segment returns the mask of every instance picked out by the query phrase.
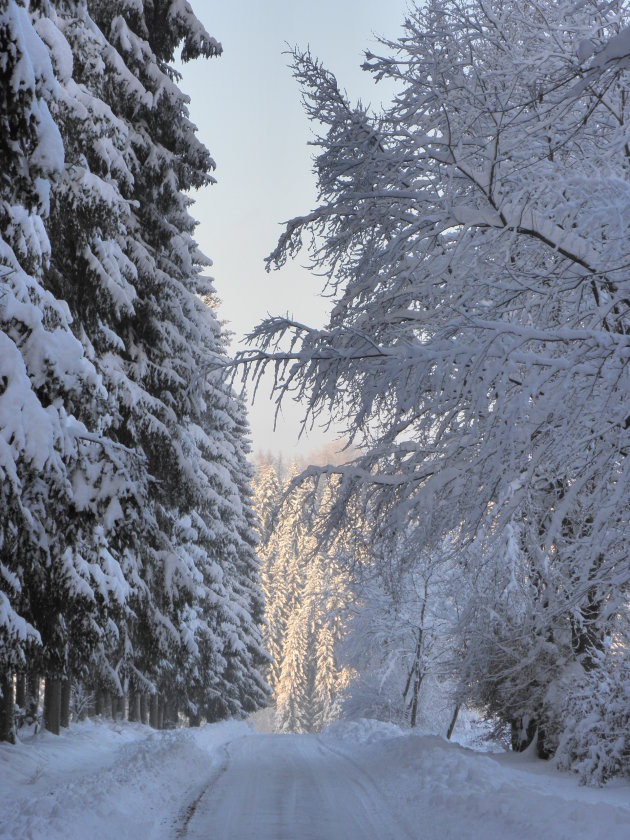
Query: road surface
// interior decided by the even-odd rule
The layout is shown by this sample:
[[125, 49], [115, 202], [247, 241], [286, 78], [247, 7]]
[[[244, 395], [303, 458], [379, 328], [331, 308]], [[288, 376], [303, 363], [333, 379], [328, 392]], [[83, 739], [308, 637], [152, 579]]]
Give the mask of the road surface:
[[298, 735], [258, 735], [237, 740], [225, 747], [226, 759], [221, 771], [191, 807], [178, 837], [188, 840], [406, 840], [418, 836], [401, 823], [364, 769], [346, 755], [314, 736]]

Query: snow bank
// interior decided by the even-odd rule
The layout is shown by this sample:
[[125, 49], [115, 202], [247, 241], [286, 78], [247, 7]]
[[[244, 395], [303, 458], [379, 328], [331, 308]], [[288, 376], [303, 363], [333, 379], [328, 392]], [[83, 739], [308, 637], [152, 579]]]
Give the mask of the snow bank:
[[[15, 746], [0, 744], [0, 839], [10, 840], [169, 840], [187, 835], [185, 829], [203, 817], [195, 811], [205, 788], [221, 793], [230, 774], [222, 775], [231, 760], [233, 776], [244, 784], [230, 798], [232, 808], [261, 808], [260, 818], [290, 806], [295, 790], [306, 788], [315, 800], [321, 793], [314, 779], [330, 785], [329, 773], [348, 775], [348, 786], [333, 784], [331, 823], [315, 812], [309, 819], [317, 840], [347, 839], [341, 815], [361, 806], [361, 796], [368, 796], [372, 817], [376, 801], [401, 824], [400, 840], [541, 840], [627, 840], [630, 836], [630, 784], [618, 781], [599, 790], [580, 787], [575, 775], [561, 773], [530, 755], [478, 753], [436, 737], [408, 733], [389, 723], [367, 720], [334, 723], [321, 735], [260, 735], [243, 722], [229, 722], [193, 729], [158, 732], [139, 725], [93, 722], [77, 725], [57, 738], [45, 733]], [[284, 756], [278, 776], [283, 785], [262, 803], [254, 804], [268, 762], [279, 755]], [[364, 840], [376, 840], [384, 835], [367, 832]], [[249, 793], [243, 779], [255, 779]], [[226, 746], [245, 737], [247, 741], [233, 747]], [[355, 805], [343, 798], [359, 795]]]
[[358, 721], [333, 725], [323, 734], [326, 744], [341, 750], [357, 762], [387, 799], [396, 803], [396, 812], [403, 815], [415, 836], [430, 840], [571, 840], [627, 840], [630, 836], [630, 784], [618, 782], [597, 790], [580, 787], [576, 776], [555, 771], [552, 765], [527, 755], [479, 753], [449, 742], [439, 737], [404, 733], [393, 725], [371, 721]]
[[220, 769], [224, 758], [222, 745], [251, 732], [245, 723], [229, 722], [200, 728], [157, 732], [139, 724], [96, 722], [78, 723], [59, 737], [43, 733], [16, 745], [0, 744], [0, 838], [8, 840], [81, 840], [87, 838], [98, 840], [172, 837], [186, 808]]
[[370, 744], [384, 740], [403, 736], [403, 731], [397, 724], [371, 719], [361, 718], [356, 720], [339, 720], [326, 727], [322, 734], [326, 738], [334, 739], [343, 742], [355, 742], [363, 744]]

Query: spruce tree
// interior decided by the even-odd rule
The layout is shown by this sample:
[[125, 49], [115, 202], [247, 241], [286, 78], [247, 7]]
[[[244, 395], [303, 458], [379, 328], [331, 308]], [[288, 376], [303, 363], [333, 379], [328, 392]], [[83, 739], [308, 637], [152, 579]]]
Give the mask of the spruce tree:
[[262, 628], [264, 622], [265, 600], [261, 582], [260, 559], [257, 552], [259, 524], [256, 513], [253, 487], [254, 469], [250, 461], [251, 446], [244, 394], [233, 394], [230, 400], [230, 414], [232, 421], [232, 442], [234, 450], [232, 465], [232, 474], [239, 501], [236, 520], [237, 546], [237, 561], [235, 565], [235, 594], [242, 600], [244, 608], [240, 616], [241, 634], [244, 646], [244, 652], [241, 658], [241, 677], [238, 682], [240, 705], [243, 711], [252, 712], [267, 702], [270, 689], [263, 675], [269, 664], [270, 658], [264, 644]]
[[[281, 731], [319, 731], [339, 715], [343, 695], [351, 674], [338, 663], [337, 649], [345, 634], [345, 612], [349, 595], [339, 556], [344, 549], [340, 540], [328, 552], [318, 547], [316, 533], [334, 503], [336, 484], [329, 480], [322, 493], [309, 477], [300, 481], [295, 463], [291, 469], [280, 506], [266, 517], [274, 526], [263, 548], [263, 581], [266, 593], [266, 613], [265, 636], [271, 657], [270, 680], [276, 700], [276, 724]], [[271, 497], [275, 473], [268, 465], [262, 465], [257, 484], [259, 509], [264, 513]]]
[[195, 133], [171, 63], [180, 44], [184, 60], [220, 54], [222, 48], [203, 28], [186, 3], [86, 2], [82, 0], [33, 0], [28, 11], [19, 2], [0, 3], [0, 45], [3, 56], [0, 223], [0, 497], [4, 510], [0, 525], [0, 660], [5, 688], [28, 657], [31, 683], [46, 676], [46, 717], [52, 730], [59, 728], [59, 696], [67, 707], [69, 678], [90, 679], [102, 700], [130, 691], [142, 718], [143, 698], [152, 693], [152, 721], [175, 720], [179, 711], [214, 716], [237, 714], [259, 707], [267, 689], [258, 669], [265, 661], [259, 630], [263, 607], [258, 581], [244, 405], [221, 378], [198, 376], [209, 360], [226, 358], [225, 338], [216, 317], [212, 281], [202, 275], [209, 262], [194, 243], [189, 192], [212, 182], [213, 160]]
[[274, 530], [276, 516], [281, 500], [281, 486], [277, 471], [272, 462], [267, 462], [262, 464], [257, 473], [254, 484], [256, 503], [256, 510], [259, 522], [260, 544], [263, 548], [270, 538]]
[[270, 462], [261, 465], [256, 475], [254, 484], [255, 504], [259, 532], [258, 555], [260, 559], [260, 582], [264, 603], [263, 607], [264, 613], [261, 621], [264, 646], [269, 653], [269, 660], [267, 664], [267, 673], [269, 681], [272, 685], [276, 683], [279, 676], [279, 667], [275, 665], [279, 655], [279, 650], [276, 642], [279, 637], [284, 599], [282, 570], [279, 564], [279, 549], [275, 526], [281, 499], [281, 485], [274, 465]]
[[[219, 55], [222, 47], [205, 31], [188, 6], [176, 2], [135, 4], [89, 1], [88, 11], [115, 51], [105, 52], [110, 72], [91, 81], [98, 93], [127, 131], [129, 154], [126, 158], [131, 179], [119, 181], [122, 194], [131, 209], [119, 238], [120, 248], [132, 267], [134, 288], [133, 311], [124, 314], [121, 328], [123, 371], [134, 386], [124, 396], [118, 433], [144, 455], [148, 477], [148, 498], [143, 515], [149, 532], [138, 577], [141, 582], [131, 648], [139, 669], [172, 704], [197, 713], [201, 698], [193, 699], [187, 680], [172, 664], [177, 658], [183, 671], [214, 692], [221, 708], [212, 710], [207, 699], [201, 703], [209, 716], [240, 711], [236, 673], [227, 673], [227, 656], [251, 605], [233, 591], [239, 574], [235, 546], [239, 541], [237, 517], [242, 505], [231, 464], [234, 454], [230, 438], [230, 390], [217, 378], [200, 379], [198, 372], [209, 360], [226, 357], [223, 335], [213, 311], [214, 293], [212, 282], [201, 273], [210, 263], [199, 251], [193, 237], [195, 223], [189, 213], [189, 190], [211, 184], [214, 164], [189, 119], [186, 96], [177, 88], [177, 75], [170, 65], [181, 43], [183, 60]], [[200, 670], [200, 657], [207, 665]]]
[[[84, 525], [82, 501], [96, 491], [95, 466], [101, 457], [102, 441], [92, 423], [105, 390], [96, 370], [72, 332], [72, 318], [67, 305], [52, 293], [45, 281], [51, 257], [50, 241], [44, 226], [51, 205], [50, 184], [64, 168], [64, 151], [61, 135], [51, 115], [57, 88], [48, 51], [34, 29], [26, 9], [14, 1], [0, 5], [0, 53], [4, 56], [0, 100], [2, 184], [0, 199], [0, 358], [2, 390], [0, 394], [0, 488], [2, 508], [0, 527], [2, 625], [0, 659], [6, 674], [14, 664], [24, 665], [27, 654], [37, 652], [38, 665], [46, 674], [48, 687], [68, 672], [68, 651], [75, 624], [82, 626], [81, 643], [87, 648], [95, 633], [84, 633], [91, 623], [86, 620], [94, 594], [92, 575], [84, 559], [75, 553], [75, 535]], [[105, 551], [97, 560], [97, 576], [106, 588], [121, 576], [118, 565]]]
[[293, 610], [288, 619], [285, 644], [279, 680], [276, 689], [276, 727], [281, 732], [311, 732], [312, 724], [310, 701], [310, 685], [312, 681], [309, 647], [312, 642], [309, 625], [308, 606], [304, 605]]

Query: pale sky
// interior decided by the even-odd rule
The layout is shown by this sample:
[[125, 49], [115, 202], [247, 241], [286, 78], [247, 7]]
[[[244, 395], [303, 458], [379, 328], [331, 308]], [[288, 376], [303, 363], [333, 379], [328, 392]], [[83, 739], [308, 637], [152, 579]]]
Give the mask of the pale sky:
[[[335, 75], [351, 97], [376, 104], [387, 100], [389, 91], [360, 69], [365, 48], [376, 49], [375, 34], [395, 37], [400, 32], [408, 0], [244, 0], [235, 4], [209, 0], [189, 0], [209, 32], [224, 45], [222, 58], [193, 62], [180, 68], [184, 75], [181, 86], [191, 96], [191, 116], [217, 164], [217, 185], [197, 193], [193, 213], [200, 223], [196, 234], [202, 250], [214, 260], [215, 285], [223, 304], [219, 313], [235, 334], [235, 348], [247, 331], [268, 314], [288, 314], [317, 327], [324, 323], [328, 303], [318, 295], [323, 284], [296, 263], [267, 275], [263, 259], [273, 248], [282, 229], [280, 223], [315, 207], [315, 180], [311, 173], [313, 148], [306, 146], [312, 132], [301, 106], [299, 89], [287, 66], [286, 44], [308, 47]], [[287, 457], [320, 447], [334, 436], [315, 430], [298, 444], [299, 422], [304, 413], [302, 407], [287, 402], [275, 433], [273, 429], [273, 407], [268, 388], [260, 391], [249, 411], [254, 450], [282, 451]]]

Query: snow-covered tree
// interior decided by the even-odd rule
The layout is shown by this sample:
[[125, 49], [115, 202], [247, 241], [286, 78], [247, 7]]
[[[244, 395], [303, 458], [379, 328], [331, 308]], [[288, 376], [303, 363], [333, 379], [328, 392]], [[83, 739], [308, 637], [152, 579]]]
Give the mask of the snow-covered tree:
[[[274, 641], [280, 637], [280, 628], [283, 623], [283, 605], [286, 599], [285, 580], [281, 563], [275, 526], [281, 502], [281, 485], [274, 464], [269, 460], [260, 463], [254, 478], [254, 505], [258, 523], [258, 533], [259, 537], [257, 551], [260, 563], [260, 581], [263, 600], [263, 616], [261, 622], [264, 647], [269, 653], [269, 661], [266, 669], [270, 678], [277, 681], [279, 671], [275, 664], [276, 658], [280, 656], [278, 644], [274, 647]], [[275, 657], [271, 652], [273, 648], [275, 652]]]
[[263, 462], [256, 475], [254, 487], [255, 488], [256, 510], [259, 522], [261, 547], [266, 544], [274, 531], [275, 518], [280, 504], [281, 494], [281, 484], [275, 466], [270, 462]]
[[295, 604], [288, 618], [279, 678], [275, 689], [276, 711], [276, 726], [280, 732], [307, 732], [312, 730], [313, 709], [311, 704], [313, 679], [314, 675], [310, 653], [313, 648], [312, 629], [310, 619], [310, 611], [307, 604]]
[[[314, 707], [313, 728], [318, 731], [340, 717], [343, 698], [354, 676], [354, 672], [340, 661], [339, 650], [347, 634], [348, 613], [351, 597], [349, 568], [360, 559], [341, 534], [328, 551], [320, 550], [315, 552], [309, 566], [305, 595], [305, 599], [311, 606], [314, 635]], [[322, 530], [334, 504], [337, 485], [336, 480], [330, 479], [324, 486], [314, 525], [315, 534]], [[355, 521], [354, 530], [361, 530], [360, 521]]]
[[[66, 301], [73, 317], [73, 330], [101, 377], [104, 387], [97, 405], [79, 404], [76, 411], [99, 434], [99, 444], [91, 443], [91, 459], [73, 477], [75, 517], [69, 556], [86, 588], [93, 589], [93, 606], [74, 627], [68, 658], [71, 675], [85, 679], [87, 662], [118, 695], [133, 655], [126, 623], [132, 598], [138, 595], [137, 557], [141, 554], [144, 523], [140, 512], [146, 505], [148, 479], [141, 452], [133, 452], [134, 440], [121, 434], [121, 404], [129, 386], [120, 357], [125, 344], [119, 335], [123, 321], [133, 313], [135, 271], [119, 242], [129, 216], [129, 205], [122, 194], [132, 181], [128, 130], [99, 97], [88, 68], [95, 69], [109, 45], [90, 19], [85, 4], [73, 3], [33, 4], [32, 13], [37, 31], [49, 50], [57, 83], [51, 111], [62, 137], [65, 154], [64, 167], [51, 183], [51, 209], [46, 225], [52, 245], [50, 259], [45, 272], [45, 285]], [[99, 575], [109, 561], [118, 571], [117, 579], [109, 582]], [[108, 658], [116, 660], [117, 668], [111, 669]]]
[[[41, 545], [51, 497], [64, 486], [66, 470], [61, 451], [67, 435], [64, 410], [47, 411], [46, 394], [39, 395], [32, 379], [41, 349], [55, 366], [54, 344], [64, 342], [75, 350], [79, 348], [71, 335], [67, 310], [43, 289], [37, 277], [50, 249], [40, 217], [48, 210], [48, 178], [63, 162], [63, 146], [46, 104], [55, 85], [48, 54], [33, 29], [25, 9], [14, 1], [0, 6], [0, 47], [3, 59], [0, 99], [2, 191], [0, 198], [0, 284], [0, 345], [2, 434], [0, 438], [0, 489], [3, 512], [0, 536], [0, 635], [2, 711], [0, 735], [4, 740], [13, 738], [13, 668], [23, 662], [27, 645], [41, 640], [37, 631], [27, 619], [27, 580], [46, 564], [46, 549]], [[45, 378], [38, 373], [38, 384], [45, 387]], [[62, 365], [56, 380], [64, 381]], [[28, 568], [24, 568], [22, 557], [29, 557]], [[46, 329], [45, 315], [52, 328]]]
[[313, 266], [327, 276], [334, 303], [327, 328], [318, 331], [277, 317], [264, 322], [254, 333], [260, 348], [247, 358], [284, 365], [287, 387], [308, 399], [311, 416], [333, 416], [348, 426], [362, 452], [351, 467], [341, 470], [340, 509], [352, 498], [367, 500], [376, 532], [420, 523], [428, 551], [450, 534], [463, 546], [515, 528], [521, 533], [519, 586], [528, 593], [536, 642], [533, 659], [520, 659], [522, 693], [500, 709], [504, 719], [537, 719], [542, 752], [558, 742], [543, 744], [544, 688], [576, 665], [588, 672], [595, 665], [627, 602], [628, 478], [627, 344], [629, 299], [626, 276], [629, 182], [627, 148], [627, 3], [478, 0], [431, 0], [410, 10], [401, 39], [384, 43], [385, 56], [367, 55], [367, 70], [398, 85], [394, 103], [378, 115], [350, 103], [331, 74], [308, 53], [294, 53], [294, 71], [302, 84], [308, 116], [323, 126], [315, 166], [321, 196], [318, 208], [290, 222], [269, 262], [277, 267], [299, 251], [305, 233], [313, 243]]
[[217, 698], [205, 708], [214, 710], [213, 718], [253, 711], [265, 704], [269, 690], [262, 674], [268, 663], [268, 656], [264, 647], [261, 629], [264, 613], [264, 600], [260, 585], [259, 560], [256, 551], [258, 522], [255, 513], [252, 487], [253, 469], [247, 459], [250, 448], [248, 426], [244, 419], [244, 400], [228, 392], [224, 405], [227, 423], [225, 431], [225, 450], [230, 456], [225, 463], [233, 485], [232, 495], [228, 500], [231, 506], [221, 520], [224, 526], [229, 525], [226, 543], [221, 545], [221, 556], [217, 556], [217, 562], [221, 561], [228, 590], [231, 618], [218, 626], [223, 638], [223, 653], [227, 666], [221, 677], [223, 685], [220, 702]]
[[[331, 482], [322, 492], [313, 482], [297, 483], [299, 474], [297, 465], [293, 464], [277, 509], [270, 513], [270, 521], [275, 526], [262, 550], [268, 559], [268, 570], [264, 576], [266, 598], [265, 623], [265, 639], [271, 657], [270, 678], [276, 706], [276, 724], [281, 731], [318, 731], [339, 716], [341, 696], [348, 682], [348, 672], [338, 661], [337, 650], [344, 633], [344, 612], [348, 595], [345, 575], [333, 552], [325, 554], [318, 550], [316, 535], [322, 507], [328, 508], [334, 495]], [[258, 487], [261, 509], [264, 509], [271, 488], [276, 485], [268, 465], [262, 465], [259, 475]]]
[[139, 717], [146, 693], [154, 697], [153, 723], [183, 711], [208, 717], [252, 711], [265, 701], [266, 687], [258, 669], [266, 663], [258, 626], [262, 619], [244, 404], [218, 374], [204, 379], [198, 373], [209, 361], [226, 357], [226, 341], [216, 315], [213, 282], [202, 274], [211, 263], [198, 251], [190, 209], [190, 190], [212, 183], [213, 160], [196, 136], [172, 61], [179, 46], [183, 60], [220, 55], [221, 47], [205, 30], [186, 2], [154, 3], [42, 0], [27, 7], [14, 1], [0, 4], [2, 68], [2, 142], [0, 341], [4, 341], [0, 429], [5, 448], [0, 475], [3, 509], [1, 519], [0, 666], [12, 694], [12, 671], [29, 666], [36, 685], [40, 670], [46, 674], [46, 715], [51, 721], [62, 697], [67, 710], [70, 677], [90, 681], [98, 691], [98, 708], [109, 702], [100, 692], [130, 693], [130, 712]]
[[[73, 334], [70, 308], [53, 294], [46, 282], [52, 250], [44, 225], [51, 206], [51, 182], [65, 166], [62, 138], [51, 114], [57, 87], [48, 51], [34, 29], [26, 8], [11, 1], [2, 8], [0, 49], [4, 57], [2, 95], [2, 267], [0, 313], [3, 375], [1, 427], [3, 444], [2, 471], [3, 514], [0, 524], [2, 535], [3, 668], [25, 667], [27, 645], [31, 654], [36, 646], [38, 658], [47, 675], [46, 692], [58, 696], [58, 679], [67, 676], [71, 665], [68, 646], [78, 642], [87, 657], [98, 633], [92, 606], [98, 594], [125, 600], [126, 586], [120, 565], [111, 554], [101, 527], [89, 523], [96, 506], [85, 517], [85, 510], [97, 496], [102, 518], [113, 502], [118, 487], [100, 479], [103, 469], [110, 477], [118, 464], [104, 448], [95, 419], [105, 392], [99, 374]], [[85, 558], [83, 532], [95, 527]], [[122, 469], [118, 481], [123, 485], [127, 474]]]
[[[275, 519], [279, 509], [281, 500], [281, 485], [275, 468], [271, 462], [263, 462], [257, 471], [254, 484], [255, 509], [258, 520], [259, 533], [258, 554], [260, 561], [260, 574], [263, 597], [266, 603], [270, 603], [276, 587], [279, 582], [275, 580], [274, 568], [278, 557], [278, 545], [274, 535]], [[263, 632], [266, 639], [269, 627], [265, 622]]]
[[414, 528], [410, 528], [377, 543], [372, 542], [353, 565], [349, 584], [352, 594], [341, 652], [342, 660], [352, 667], [355, 674], [344, 705], [345, 712], [352, 716], [374, 717], [446, 735], [458, 707], [457, 689], [460, 676], [456, 633], [461, 610], [460, 601], [468, 606], [468, 594], [465, 583], [460, 592], [459, 584], [462, 574], [448, 540], [435, 552], [425, 552]]
[[[239, 713], [261, 702], [263, 684], [254, 661], [260, 654], [256, 628], [257, 604], [250, 500], [247, 489], [245, 446], [241, 433], [243, 406], [217, 376], [201, 381], [197, 373], [207, 360], [225, 356], [225, 340], [212, 308], [216, 302], [211, 281], [201, 274], [209, 264], [193, 240], [195, 223], [189, 212], [189, 190], [212, 183], [212, 160], [189, 119], [186, 96], [177, 88], [177, 75], [170, 65], [180, 44], [183, 60], [220, 55], [221, 47], [204, 29], [187, 3], [148, 4], [96, 2], [63, 5], [60, 14], [75, 60], [77, 82], [97, 121], [97, 138], [88, 154], [82, 153], [87, 127], [65, 123], [71, 147], [77, 150], [69, 179], [85, 180], [91, 189], [89, 200], [103, 205], [101, 213], [83, 214], [78, 240], [82, 265], [94, 276], [94, 296], [86, 296], [77, 288], [67, 294], [81, 313], [86, 342], [94, 348], [111, 400], [107, 432], [117, 441], [134, 448], [143, 466], [143, 483], [135, 485], [142, 502], [142, 519], [125, 518], [128, 542], [141, 538], [142, 546], [127, 569], [134, 583], [132, 617], [109, 654], [117, 668], [104, 670], [122, 689], [130, 679], [168, 699], [169, 715], [178, 707], [195, 715], [201, 707], [207, 714]], [[211, 712], [204, 689], [220, 695], [222, 712]], [[71, 272], [60, 270], [65, 283], [71, 282]], [[64, 218], [64, 193], [60, 197], [60, 219]], [[97, 229], [86, 230], [86, 214]], [[250, 678], [259, 687], [246, 687]]]
[[[275, 511], [269, 507], [273, 500], [268, 494], [278, 479], [275, 467], [272, 474], [263, 465], [257, 484], [257, 503], [261, 528], [261, 577], [265, 603], [264, 643], [270, 657], [268, 680], [273, 690], [279, 682], [289, 615], [300, 584], [290, 578], [298, 567], [296, 557], [299, 550], [297, 531], [299, 527], [299, 510], [292, 495], [285, 498], [281, 495], [279, 485]], [[293, 464], [289, 472], [287, 483], [292, 481], [297, 475], [297, 467]], [[262, 541], [265, 531], [270, 529], [266, 540]]]

